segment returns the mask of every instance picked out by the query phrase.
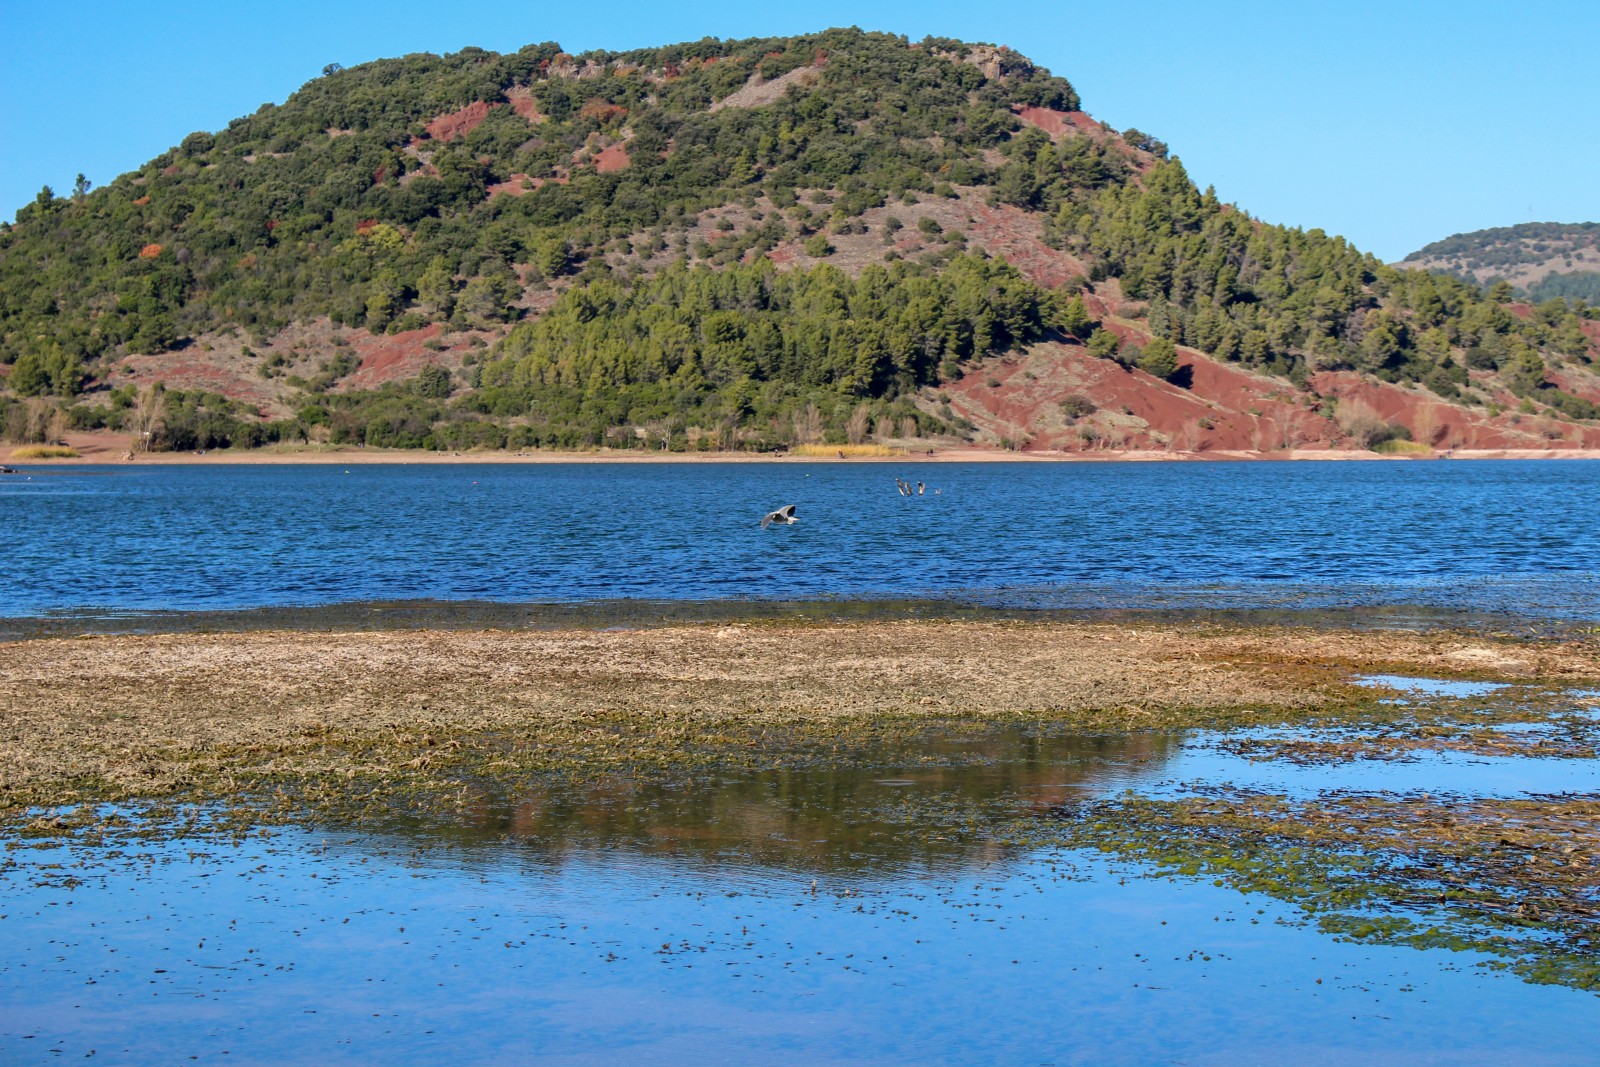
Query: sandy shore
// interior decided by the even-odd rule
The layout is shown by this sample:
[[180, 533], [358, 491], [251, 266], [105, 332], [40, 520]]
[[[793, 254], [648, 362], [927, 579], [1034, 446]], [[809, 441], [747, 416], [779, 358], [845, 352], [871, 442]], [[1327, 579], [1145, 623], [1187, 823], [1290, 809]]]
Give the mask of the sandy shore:
[[1022, 717], [1105, 731], [1282, 721], [1372, 696], [1347, 684], [1350, 672], [1377, 670], [1589, 681], [1600, 677], [1600, 653], [1590, 646], [1496, 642], [1458, 633], [1409, 633], [986, 622], [878, 622], [874, 623], [709, 625], [628, 631], [402, 631], [332, 634], [273, 632], [50, 639], [0, 645], [0, 815], [33, 806], [96, 799], [175, 796], [212, 798], [292, 785], [528, 774], [556, 767], [610, 768], [681, 759], [710, 748], [739, 748], [764, 731], [796, 731], [819, 743], [835, 743], [853, 723]]
[[177, 452], [140, 453], [128, 461], [128, 438], [120, 434], [69, 434], [65, 440], [81, 454], [77, 459], [42, 460], [7, 458], [6, 464], [19, 467], [89, 464], [139, 465], [318, 464], [546, 464], [619, 462], [632, 463], [781, 463], [814, 462], [854, 463], [1051, 462], [1382, 461], [1498, 459], [1600, 459], [1600, 449], [1510, 449], [1384, 454], [1361, 450], [1309, 449], [1268, 452], [1216, 450], [1193, 452], [1157, 450], [1109, 450], [1085, 452], [1019, 451], [965, 446], [921, 448], [889, 456], [854, 456], [841, 459], [832, 452], [819, 456], [739, 452], [680, 453], [606, 449], [587, 451], [477, 451], [459, 452], [319, 446], [305, 446]]

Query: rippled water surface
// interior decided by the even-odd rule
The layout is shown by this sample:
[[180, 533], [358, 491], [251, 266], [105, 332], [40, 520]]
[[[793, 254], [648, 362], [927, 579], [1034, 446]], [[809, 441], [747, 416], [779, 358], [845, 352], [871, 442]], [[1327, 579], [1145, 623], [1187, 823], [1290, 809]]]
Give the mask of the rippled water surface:
[[[785, 460], [771, 463], [386, 466], [292, 466], [37, 468], [0, 478], [0, 543], [7, 545], [0, 618], [82, 610], [228, 609], [396, 600], [537, 602], [836, 597], [941, 597], [1020, 607], [1305, 607], [1397, 604], [1581, 618], [1600, 618], [1600, 464], [1575, 462], [837, 464]], [[799, 525], [762, 531], [757, 522], [768, 509], [798, 503]], [[895, 476], [926, 482], [926, 494], [907, 499], [895, 491]]]

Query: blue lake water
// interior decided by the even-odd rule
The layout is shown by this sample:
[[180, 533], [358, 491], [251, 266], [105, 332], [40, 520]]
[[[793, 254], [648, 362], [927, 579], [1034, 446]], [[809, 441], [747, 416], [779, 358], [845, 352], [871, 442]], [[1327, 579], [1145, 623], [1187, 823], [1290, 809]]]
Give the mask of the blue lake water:
[[[371, 831], [311, 825], [225, 835], [128, 836], [71, 844], [7, 837], [0, 868], [0, 1062], [455, 1063], [1348, 1063], [1592, 1063], [1596, 996], [1491, 971], [1476, 954], [1352, 943], [1324, 936], [1289, 904], [1089, 853], [1005, 840], [1007, 820], [1130, 789], [1156, 797], [1224, 789], [1306, 796], [1351, 789], [1483, 797], [1595, 792], [1598, 762], [1425, 753], [1413, 761], [1310, 765], [1242, 759], [1213, 735], [1039, 736], [1013, 726], [846, 765], [659, 783], [613, 780], [487, 793], [458, 820]], [[819, 464], [753, 464], [38, 468], [0, 479], [0, 617], [40, 619], [378, 604], [670, 602], [917, 598], [1010, 608], [1367, 608], [1526, 619], [1600, 619], [1600, 464], [1561, 462], [1266, 464]], [[1374, 677], [1409, 703], [1490, 693], [1423, 679]], [[759, 516], [787, 502], [799, 505], [800, 525], [761, 531]], [[899, 496], [895, 476], [928, 483], [924, 496]], [[933, 827], [921, 813], [960, 813]]]
[[[910, 464], [777, 462], [731, 464], [405, 465], [35, 468], [0, 478], [0, 543], [6, 546], [0, 618], [76, 611], [220, 610], [398, 600], [532, 602], [853, 598], [944, 598], [1020, 608], [1214, 608], [1418, 605], [1447, 610], [1590, 619], [1600, 614], [1600, 463], [1538, 461], [1369, 463]], [[757, 521], [767, 510], [797, 503], [799, 525], [762, 530]], [[894, 489], [896, 476], [927, 483], [927, 493], [907, 499]]]

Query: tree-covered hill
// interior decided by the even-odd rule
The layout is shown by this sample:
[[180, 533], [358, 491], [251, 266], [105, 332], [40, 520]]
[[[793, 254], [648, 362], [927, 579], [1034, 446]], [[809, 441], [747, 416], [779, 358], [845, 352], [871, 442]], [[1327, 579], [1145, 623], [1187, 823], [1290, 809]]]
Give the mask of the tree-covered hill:
[[1458, 234], [1428, 245], [1406, 257], [1401, 266], [1432, 270], [1486, 286], [1503, 280], [1512, 285], [1514, 294], [1538, 302], [1554, 298], [1582, 299], [1590, 304], [1600, 304], [1600, 222], [1572, 224], [1530, 223]]
[[[1328, 374], [1362, 375], [1495, 417], [1514, 403], [1541, 417], [1587, 420], [1597, 414], [1593, 314], [1580, 299], [1520, 312], [1465, 281], [1385, 266], [1334, 236], [1267, 225], [1195, 186], [1164, 144], [1134, 129], [1116, 133], [1086, 116], [1071, 85], [1005, 48], [846, 30], [789, 38], [699, 42], [631, 52], [570, 55], [549, 43], [502, 55], [475, 49], [330, 69], [289, 98], [214, 132], [194, 132], [135, 172], [59, 197], [46, 188], [0, 234], [0, 428], [15, 441], [71, 428], [133, 430], [173, 449], [300, 439], [433, 447], [655, 444], [667, 447], [762, 447], [864, 436], [963, 438], [980, 424], [952, 406], [956, 385], [991, 363], [1046, 348], [1062, 360], [1101, 360], [1144, 389], [1177, 390], [1197, 358], [1229, 364], [1311, 399]], [[1147, 421], [1141, 443], [1176, 445], [1174, 430]], [[1340, 435], [1325, 403], [1326, 437]]]

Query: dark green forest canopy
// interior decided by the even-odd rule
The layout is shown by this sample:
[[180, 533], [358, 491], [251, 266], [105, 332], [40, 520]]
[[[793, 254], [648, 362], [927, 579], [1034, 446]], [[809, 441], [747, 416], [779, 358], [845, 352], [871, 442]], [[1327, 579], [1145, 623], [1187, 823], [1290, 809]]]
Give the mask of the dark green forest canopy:
[[[45, 190], [0, 232], [0, 364], [11, 364], [6, 393], [70, 397], [117, 357], [166, 350], [232, 327], [264, 341], [292, 323], [323, 319], [381, 334], [437, 323], [511, 333], [471, 369], [470, 393], [453, 399], [448, 381], [351, 399], [308, 384], [302, 418], [247, 434], [292, 434], [320, 421], [352, 439], [459, 441], [476, 434], [515, 444], [510, 419], [529, 442], [595, 435], [624, 422], [705, 416], [765, 426], [813, 404], [833, 426], [863, 400], [906, 417], [906, 395], [959, 374], [962, 362], [1043, 338], [1068, 307], [1000, 263], [961, 253], [961, 233], [919, 266], [870, 267], [854, 281], [831, 267], [784, 273], [762, 264], [761, 253], [792, 240], [818, 258], [868, 210], [924, 198], [978, 198], [1031, 213], [1048, 241], [1088, 264], [1088, 284], [1115, 277], [1154, 335], [1299, 381], [1317, 369], [1352, 368], [1459, 398], [1470, 369], [1497, 371], [1520, 393], [1547, 391], [1551, 365], [1588, 356], [1582, 299], [1552, 301], [1524, 319], [1465, 281], [1388, 267], [1328, 234], [1267, 225], [1199, 190], [1157, 139], [1135, 131], [1048, 135], [1017, 120], [1019, 108], [1078, 109], [1072, 85], [1005, 49], [844, 29], [797, 37], [695, 42], [656, 49], [571, 56], [549, 42], [504, 55], [471, 48], [448, 56], [416, 55], [335, 71], [215, 133], [196, 132], [137, 171], [60, 198]], [[694, 248], [682, 236], [706, 211], [742, 209], [744, 227]], [[741, 89], [786, 77], [786, 89], [753, 106], [712, 107]], [[249, 420], [220, 402], [189, 407], [217, 431]], [[607, 172], [591, 161], [605, 147], [625, 149], [629, 166]], [[474, 107], [460, 137], [430, 123]], [[490, 187], [526, 181], [522, 195], [490, 196]], [[535, 318], [528, 292], [555, 302]], [[651, 270], [639, 269], [637, 251], [658, 254]]]
[[[293, 321], [321, 317], [382, 329], [409, 310], [421, 321], [444, 316], [449, 295], [477, 283], [470, 312], [483, 319], [509, 318], [515, 264], [533, 264], [554, 275], [616, 238], [673, 224], [742, 194], [789, 198], [796, 187], [841, 188], [849, 206], [864, 207], [913, 188], [932, 189], [934, 174], [965, 183], [988, 180], [981, 153], [1009, 137], [1013, 101], [1074, 108], [1078, 100], [1068, 84], [1018, 60], [1004, 87], [953, 57], [966, 47], [952, 42], [910, 47], [901, 38], [831, 30], [808, 37], [689, 44], [648, 51], [568, 57], [553, 43], [502, 56], [472, 48], [446, 57], [420, 55], [366, 64], [313, 80], [281, 106], [268, 105], [216, 134], [194, 133], [135, 173], [71, 200], [42, 194], [0, 239], [0, 362], [51, 345], [84, 361], [117, 351], [159, 351], [198, 333], [231, 323], [267, 335]], [[757, 73], [767, 80], [820, 61], [815, 86], [757, 109], [706, 110]], [[619, 138], [626, 126], [631, 167], [613, 175], [571, 164], [594, 138]], [[447, 142], [427, 138], [425, 122], [474, 103], [497, 105], [469, 135]], [[551, 179], [571, 169], [571, 180], [522, 197], [487, 198], [486, 187], [518, 174]], [[505, 101], [514, 92], [526, 91], [544, 120], [532, 125]]]
[[1395, 269], [1325, 233], [1264, 225], [1196, 190], [1177, 159], [1156, 164], [1138, 181], [1066, 198], [1054, 221], [1065, 242], [1095, 264], [1095, 275], [1118, 277], [1127, 296], [1150, 301], [1147, 315], [1152, 332], [1218, 356], [1296, 378], [1316, 369], [1356, 369], [1389, 381], [1419, 381], [1446, 398], [1457, 398], [1468, 369], [1516, 368], [1516, 380], [1533, 390], [1546, 379], [1546, 358], [1586, 357], [1589, 347], [1576, 310], [1558, 302], [1525, 321], [1467, 282], [1422, 271]]
[[808, 271], [779, 272], [767, 261], [720, 270], [680, 265], [628, 288], [606, 280], [571, 290], [537, 321], [514, 328], [481, 376], [486, 385], [517, 388], [564, 386], [606, 390], [669, 383], [675, 394], [697, 396], [742, 383], [789, 382], [804, 387], [825, 387], [850, 397], [892, 397], [952, 375], [955, 363], [1042, 338], [1049, 328], [1049, 296], [1004, 263], [960, 255], [938, 274], [898, 263], [891, 268], [868, 266], [856, 280], [825, 263]]

